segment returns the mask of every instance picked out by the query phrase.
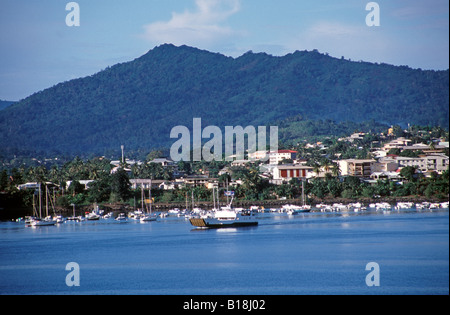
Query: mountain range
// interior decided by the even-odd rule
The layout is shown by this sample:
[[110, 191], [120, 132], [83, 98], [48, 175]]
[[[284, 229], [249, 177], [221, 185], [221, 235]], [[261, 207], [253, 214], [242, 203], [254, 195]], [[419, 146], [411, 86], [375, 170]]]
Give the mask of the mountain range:
[[439, 71], [414, 69], [404, 66], [358, 62], [335, 58], [315, 51], [299, 51], [280, 57], [250, 52], [235, 58], [190, 47], [166, 44], [154, 48], [144, 55], [132, 61], [115, 65], [90, 76], [61, 83], [32, 95], [0, 111], [0, 147], [4, 150], [34, 150], [72, 154], [87, 153], [100, 154], [108, 150], [117, 150], [122, 144], [131, 149], [169, 147], [175, 140], [170, 138], [170, 130], [179, 124], [191, 129], [193, 117], [201, 118], [203, 126], [214, 125], [223, 128], [227, 126], [264, 126], [294, 116], [300, 116], [306, 119], [361, 122], [372, 120], [379, 123], [404, 125], [408, 124], [431, 125], [449, 128], [449, 70]]
[[15, 103], [16, 102], [10, 101], [8, 101], [0, 100], [0, 111], [6, 108]]

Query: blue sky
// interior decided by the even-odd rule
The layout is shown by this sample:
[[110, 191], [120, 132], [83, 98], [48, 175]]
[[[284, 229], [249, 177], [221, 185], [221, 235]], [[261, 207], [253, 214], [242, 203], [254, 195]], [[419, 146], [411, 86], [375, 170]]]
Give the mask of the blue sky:
[[380, 26], [368, 27], [365, 22], [367, 14], [366, 7], [368, 0], [158, 0], [77, 0], [80, 7], [80, 27], [68, 27], [65, 22], [67, 0], [0, 0], [0, 100], [19, 100], [39, 91], [64, 81], [93, 74], [116, 63], [130, 61], [163, 43], [184, 44], [237, 57], [250, 50], [280, 56], [299, 50], [317, 50], [339, 58], [343, 56], [347, 59], [409, 66], [413, 68], [442, 70], [449, 68], [449, 5], [447, 0], [376, 0], [380, 8]]

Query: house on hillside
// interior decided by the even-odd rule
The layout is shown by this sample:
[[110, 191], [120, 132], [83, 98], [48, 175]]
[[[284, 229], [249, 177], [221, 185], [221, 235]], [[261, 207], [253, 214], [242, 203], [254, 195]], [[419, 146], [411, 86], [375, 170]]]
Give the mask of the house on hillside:
[[294, 178], [303, 179], [309, 178], [311, 173], [313, 172], [313, 168], [305, 165], [301, 165], [297, 164], [298, 165], [278, 165], [270, 169], [272, 173], [272, 178], [271, 182], [279, 185], [283, 183], [283, 182], [287, 182]]
[[269, 157], [269, 164], [274, 165], [278, 165], [281, 161], [286, 159], [287, 160], [292, 159], [290, 160], [295, 160], [297, 156], [297, 151], [289, 150], [277, 150], [279, 151], [270, 152]]
[[449, 168], [449, 157], [443, 154], [434, 154], [436, 155], [431, 155], [416, 157], [401, 157], [399, 156], [395, 158], [398, 163], [399, 167], [406, 167], [408, 166], [415, 167], [422, 172], [436, 172], [440, 174]]
[[338, 162], [342, 177], [343, 176], [353, 176], [363, 178], [370, 178], [371, 174], [373, 173], [374, 165], [377, 162], [373, 159], [348, 159], [344, 160], [340, 160], [336, 162]]

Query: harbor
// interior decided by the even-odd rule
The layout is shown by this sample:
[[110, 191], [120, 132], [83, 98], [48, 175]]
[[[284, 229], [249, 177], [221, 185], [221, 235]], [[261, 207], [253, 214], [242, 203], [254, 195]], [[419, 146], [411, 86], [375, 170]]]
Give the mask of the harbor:
[[[248, 295], [347, 294], [449, 294], [449, 248], [448, 209], [438, 208], [409, 209], [392, 207], [390, 211], [373, 208], [361, 211], [314, 211], [293, 215], [283, 212], [258, 212], [258, 226], [221, 229], [201, 229], [193, 227], [185, 216], [179, 216], [173, 211], [153, 222], [144, 223], [130, 218], [122, 222], [113, 217], [90, 221], [70, 221], [52, 226], [26, 227], [23, 222], [0, 222], [0, 279], [0, 294], [120, 294], [181, 295], [238, 294]], [[367, 287], [365, 280], [368, 273], [365, 268], [370, 261], [380, 265], [381, 283], [380, 287]], [[65, 281], [68, 272], [64, 268], [70, 261], [80, 265], [80, 287], [68, 287]]]
[[[292, 215], [308, 212], [349, 212], [382, 211], [386, 212], [406, 209], [420, 211], [443, 209], [449, 209], [449, 202], [409, 201], [399, 201], [395, 203], [391, 203], [384, 201], [366, 203], [356, 202], [344, 203], [340, 202], [326, 203], [318, 203], [313, 206], [307, 205], [295, 205], [299, 203], [295, 200], [291, 202], [284, 201], [277, 204], [270, 204], [269, 207], [259, 206], [257, 202], [252, 202], [250, 207], [231, 207], [233, 201], [228, 205], [223, 207], [217, 208], [211, 204], [201, 204], [202, 207], [182, 208], [172, 207], [168, 210], [157, 207], [149, 213], [140, 209], [131, 210], [122, 208], [109, 208], [106, 210], [101, 209], [96, 204], [94, 209], [90, 208], [85, 208], [77, 212], [74, 207], [71, 217], [67, 211], [66, 217], [55, 212], [53, 216], [47, 214], [45, 218], [42, 219], [43, 223], [38, 225], [45, 226], [64, 223], [68, 221], [75, 221], [79, 222], [104, 220], [113, 219], [117, 221], [125, 221], [129, 220], [133, 221], [150, 222], [169, 217], [181, 217], [187, 220], [194, 219], [200, 219], [199, 224], [203, 224], [201, 220], [221, 215], [227, 217], [225, 220], [229, 220], [237, 214], [243, 214], [256, 218], [248, 225], [256, 225], [257, 218], [256, 214], [267, 213], [274, 213]], [[25, 222], [26, 226], [37, 226], [31, 221], [38, 219], [36, 216], [25, 216], [10, 220], [16, 222]], [[203, 225], [199, 227], [207, 227]]]

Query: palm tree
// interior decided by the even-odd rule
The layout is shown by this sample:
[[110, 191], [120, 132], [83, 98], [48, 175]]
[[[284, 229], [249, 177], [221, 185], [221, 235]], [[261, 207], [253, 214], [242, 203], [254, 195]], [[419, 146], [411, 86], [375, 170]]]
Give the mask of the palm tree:
[[340, 168], [339, 163], [333, 162], [331, 167], [332, 173], [332, 175], [336, 177], [340, 176], [341, 172]]
[[432, 140], [429, 145], [429, 147], [431, 150], [435, 150], [436, 148], [436, 146], [434, 142]]
[[326, 173], [328, 173], [330, 171], [331, 165], [329, 160], [328, 159], [324, 159], [321, 164], [321, 165]]
[[316, 177], [318, 177], [321, 169], [321, 165], [317, 163], [315, 163], [313, 167], [313, 172], [316, 173]]

